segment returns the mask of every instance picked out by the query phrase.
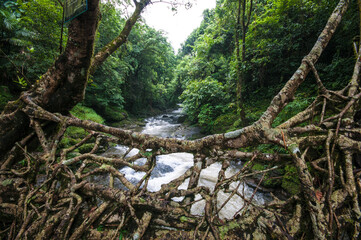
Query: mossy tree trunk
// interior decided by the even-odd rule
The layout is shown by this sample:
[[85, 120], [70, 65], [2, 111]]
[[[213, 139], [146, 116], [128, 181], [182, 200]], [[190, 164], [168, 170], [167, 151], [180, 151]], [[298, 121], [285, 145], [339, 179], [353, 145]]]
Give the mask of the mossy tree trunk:
[[[251, 16], [253, 9], [253, 0], [248, 1], [246, 0], [238, 0], [237, 8], [236, 25], [235, 37], [236, 59], [237, 63], [236, 68], [236, 73], [237, 89], [236, 94], [237, 110], [241, 119], [243, 127], [247, 124], [246, 121], [245, 111], [242, 96], [242, 91], [244, 83], [244, 70], [242, 70], [242, 65], [245, 64], [246, 58], [246, 36], [250, 22]], [[239, 37], [241, 35], [242, 39], [241, 44]], [[248, 4], [248, 9], [246, 8]]]

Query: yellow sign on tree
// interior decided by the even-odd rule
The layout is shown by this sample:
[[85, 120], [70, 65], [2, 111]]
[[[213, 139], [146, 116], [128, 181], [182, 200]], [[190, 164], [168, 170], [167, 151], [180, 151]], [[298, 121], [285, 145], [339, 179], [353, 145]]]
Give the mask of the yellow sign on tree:
[[64, 11], [64, 22], [67, 22], [71, 20], [85, 12], [88, 8], [87, 0], [65, 0]]

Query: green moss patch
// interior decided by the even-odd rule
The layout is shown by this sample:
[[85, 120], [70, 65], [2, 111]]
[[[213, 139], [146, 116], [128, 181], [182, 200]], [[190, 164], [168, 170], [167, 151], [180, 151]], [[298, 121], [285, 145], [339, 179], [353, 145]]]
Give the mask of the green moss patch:
[[112, 122], [118, 122], [123, 120], [127, 118], [128, 118], [128, 116], [127, 112], [123, 109], [118, 107], [108, 106], [103, 110], [105, 111], [101, 112], [102, 115], [107, 121]]
[[83, 106], [82, 104], [77, 104], [70, 112], [71, 114], [80, 119], [85, 120], [90, 120], [99, 123], [104, 123], [104, 119], [99, 115], [92, 109], [88, 107]]
[[221, 239], [222, 239], [226, 238], [224, 237], [230, 234], [230, 231], [235, 230], [235, 229], [240, 227], [240, 226], [236, 221], [232, 221], [227, 224], [220, 227], [219, 228], [220, 235]]
[[[88, 135], [89, 133], [85, 130], [81, 128], [75, 127], [68, 127], [64, 136], [61, 142], [60, 141], [60, 146], [66, 148], [76, 144], [78, 142]], [[92, 109], [84, 106], [80, 104], [77, 104], [70, 112], [71, 114], [80, 119], [85, 120], [90, 120], [99, 123], [104, 123], [104, 119], [99, 115]], [[80, 153], [88, 152], [92, 149], [93, 145], [94, 144], [88, 143], [83, 145], [78, 149]]]
[[234, 127], [235, 122], [239, 122], [239, 117], [237, 114], [233, 113], [228, 113], [226, 114], [218, 116], [214, 122], [213, 130], [218, 133], [220, 132], [224, 132]]
[[[296, 167], [295, 167], [291, 165], [287, 165], [283, 167], [282, 167], [270, 172], [266, 173], [266, 174], [261, 185], [266, 188], [282, 188], [288, 193], [292, 195], [298, 194], [300, 191], [300, 183]], [[270, 166], [264, 165], [257, 163], [252, 166], [252, 171], [261, 171], [269, 168], [273, 166]], [[255, 175], [256, 181], [258, 180], [259, 181], [262, 175], [258, 174], [259, 175]]]
[[298, 178], [298, 175], [296, 167], [288, 165], [285, 168], [285, 173], [282, 180], [282, 188], [292, 195], [296, 194], [300, 192], [300, 182]]

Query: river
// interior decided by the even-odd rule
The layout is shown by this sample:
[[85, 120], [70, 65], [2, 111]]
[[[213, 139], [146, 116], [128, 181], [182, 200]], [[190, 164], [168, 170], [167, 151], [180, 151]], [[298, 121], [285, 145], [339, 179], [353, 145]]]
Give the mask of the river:
[[[200, 136], [200, 129], [196, 127], [187, 126], [178, 122], [183, 118], [182, 109], [180, 108], [171, 112], [148, 118], [145, 120], [146, 124], [140, 131], [146, 134], [162, 137], [169, 137], [183, 139], [188, 139]], [[194, 164], [193, 159], [193, 155], [189, 153], [172, 153], [174, 154], [161, 155], [156, 158], [156, 166], [153, 170], [147, 188], [150, 191], [158, 191], [163, 183], [165, 184], [185, 173]], [[201, 171], [199, 182], [199, 186], [205, 186], [213, 190], [217, 181], [219, 171], [221, 170], [221, 163], [215, 163]], [[243, 206], [244, 202], [239, 196], [235, 195], [222, 209], [219, 213], [220, 219], [232, 219], [237, 211]], [[130, 182], [137, 183], [146, 174], [143, 172], [137, 172], [127, 166], [119, 170]], [[252, 196], [254, 189], [245, 184], [240, 184], [234, 181], [230, 186], [230, 190], [234, 189], [239, 185], [238, 192], [242, 193], [247, 199]], [[234, 161], [226, 172], [226, 178], [230, 177], [235, 174], [241, 169], [242, 165], [240, 161]], [[203, 215], [205, 203], [203, 200], [192, 205], [191, 213], [197, 215]], [[217, 197], [218, 207], [220, 207], [230, 194], [219, 190]], [[264, 204], [264, 198], [263, 194], [257, 192], [253, 197], [253, 202], [260, 205]], [[127, 146], [117, 146], [112, 152], [116, 151], [118, 155], [125, 155], [128, 150]], [[135, 155], [140, 150], [133, 149], [124, 157], [128, 158]], [[140, 158], [133, 163], [136, 164], [145, 164], [146, 158]], [[188, 178], [180, 187], [180, 189], [186, 189], [189, 181]], [[183, 198], [174, 198], [175, 201], [181, 201]], [[196, 200], [201, 198], [200, 195], [196, 195]], [[120, 188], [121, 183], [118, 182]]]

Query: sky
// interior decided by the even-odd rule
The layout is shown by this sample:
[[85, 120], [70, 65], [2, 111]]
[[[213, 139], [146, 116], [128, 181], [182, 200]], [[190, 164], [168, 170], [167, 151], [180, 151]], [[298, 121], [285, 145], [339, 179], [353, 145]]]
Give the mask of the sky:
[[155, 3], [147, 6], [142, 15], [148, 25], [158, 30], [163, 30], [166, 36], [176, 52], [180, 47], [181, 43], [183, 43], [194, 29], [200, 26], [200, 24], [203, 18], [202, 14], [205, 9], [211, 9], [215, 8], [216, 4], [216, 0], [193, 0], [193, 4], [191, 8], [186, 10], [184, 6], [179, 7], [177, 13], [171, 11], [169, 4], [161, 3]]

